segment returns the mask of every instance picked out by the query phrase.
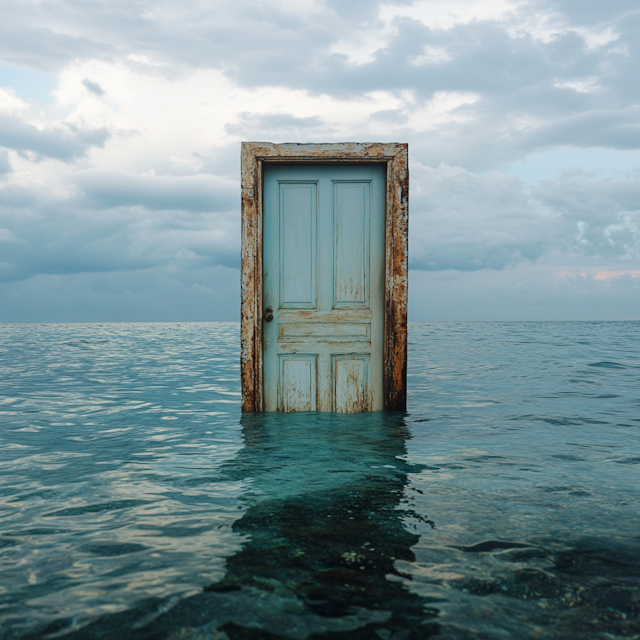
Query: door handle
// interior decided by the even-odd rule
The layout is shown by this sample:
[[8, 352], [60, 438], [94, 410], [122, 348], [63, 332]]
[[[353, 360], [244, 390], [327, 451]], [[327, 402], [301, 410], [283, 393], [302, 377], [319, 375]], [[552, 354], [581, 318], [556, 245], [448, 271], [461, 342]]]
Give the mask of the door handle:
[[271, 322], [273, 319], [273, 309], [269, 306], [265, 311], [265, 313], [264, 318], [266, 322]]

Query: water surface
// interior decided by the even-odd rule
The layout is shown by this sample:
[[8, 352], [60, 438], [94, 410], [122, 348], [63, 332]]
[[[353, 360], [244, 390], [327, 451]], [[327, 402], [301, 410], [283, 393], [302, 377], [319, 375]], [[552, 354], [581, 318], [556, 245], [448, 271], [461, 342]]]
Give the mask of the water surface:
[[272, 414], [241, 416], [239, 408], [238, 326], [225, 323], [0, 325], [0, 638], [202, 638], [371, 638], [389, 640], [420, 638], [630, 638], [640, 634], [640, 348], [640, 322], [567, 323], [415, 323], [410, 326], [409, 405], [407, 414]]

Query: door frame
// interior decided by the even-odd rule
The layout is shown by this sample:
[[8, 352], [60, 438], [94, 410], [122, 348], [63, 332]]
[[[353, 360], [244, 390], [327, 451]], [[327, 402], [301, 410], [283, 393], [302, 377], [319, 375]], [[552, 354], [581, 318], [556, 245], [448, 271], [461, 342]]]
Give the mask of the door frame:
[[241, 362], [242, 412], [263, 412], [263, 300], [263, 281], [262, 241], [263, 220], [262, 185], [264, 164], [283, 163], [319, 164], [324, 163], [378, 163], [386, 165], [385, 236], [385, 276], [383, 380], [384, 411], [406, 411], [408, 255], [408, 200], [409, 192], [408, 143], [297, 143], [241, 142], [241, 209], [242, 231], [241, 264]]

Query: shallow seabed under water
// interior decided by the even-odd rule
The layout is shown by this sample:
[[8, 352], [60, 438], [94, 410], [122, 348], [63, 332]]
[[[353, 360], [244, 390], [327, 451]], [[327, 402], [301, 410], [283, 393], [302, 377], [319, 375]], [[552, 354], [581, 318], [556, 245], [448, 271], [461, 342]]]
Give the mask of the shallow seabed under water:
[[407, 414], [239, 414], [239, 328], [237, 324], [0, 324], [0, 638], [200, 640], [343, 638], [384, 640], [441, 639], [640, 638], [640, 322], [411, 323]]

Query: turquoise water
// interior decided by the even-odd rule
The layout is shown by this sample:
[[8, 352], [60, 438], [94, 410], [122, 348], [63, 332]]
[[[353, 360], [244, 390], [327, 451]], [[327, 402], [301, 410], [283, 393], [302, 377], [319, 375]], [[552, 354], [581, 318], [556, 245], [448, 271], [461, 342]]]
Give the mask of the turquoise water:
[[0, 638], [208, 639], [339, 638], [406, 640], [431, 637], [465, 639], [640, 637], [640, 322], [533, 323], [411, 323], [407, 414], [273, 414], [240, 416], [237, 324], [0, 324]]

